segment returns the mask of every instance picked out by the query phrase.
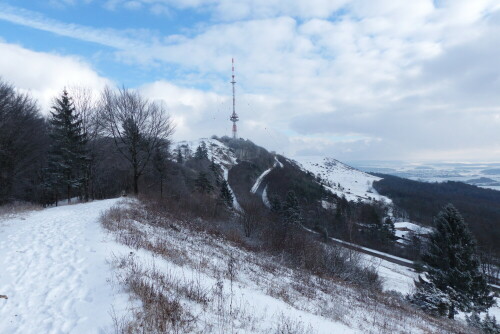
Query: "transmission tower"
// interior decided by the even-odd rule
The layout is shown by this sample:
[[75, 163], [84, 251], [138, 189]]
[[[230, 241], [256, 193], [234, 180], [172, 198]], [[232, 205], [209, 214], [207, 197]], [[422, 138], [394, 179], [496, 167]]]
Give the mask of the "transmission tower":
[[233, 103], [232, 114], [230, 118], [230, 120], [233, 124], [232, 129], [232, 135], [233, 139], [237, 139], [237, 127], [236, 122], [238, 122], [239, 118], [237, 114], [236, 115], [235, 104], [235, 88], [236, 80], [235, 82], [234, 63], [234, 58], [232, 58], [232, 79], [231, 83], [232, 85]]

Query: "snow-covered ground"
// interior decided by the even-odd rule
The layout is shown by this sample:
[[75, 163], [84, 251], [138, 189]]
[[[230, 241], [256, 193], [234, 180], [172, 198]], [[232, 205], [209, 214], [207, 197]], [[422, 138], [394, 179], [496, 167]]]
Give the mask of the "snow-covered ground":
[[367, 201], [372, 199], [389, 203], [393, 202], [390, 199], [377, 193], [373, 186], [374, 181], [381, 179], [344, 164], [332, 158], [320, 157], [313, 157], [307, 156], [305, 157], [295, 157], [298, 163], [305, 169], [311, 172], [315, 175], [319, 175], [324, 180], [331, 184], [326, 188], [339, 196], [345, 196], [346, 200], [355, 201], [359, 200]]
[[99, 333], [112, 328], [110, 313], [113, 305], [120, 305], [127, 296], [115, 293], [108, 281], [112, 274], [110, 267], [106, 262], [113, 248], [114, 243], [106, 242], [106, 235], [97, 221], [100, 213], [118, 202], [117, 198], [84, 204], [69, 205], [24, 213], [12, 219], [0, 220], [0, 295], [6, 295], [8, 299], [0, 299], [0, 333], [8, 334], [51, 333]]
[[404, 241], [409, 241], [409, 236], [412, 232], [414, 235], [418, 235], [420, 236], [424, 235], [428, 235], [432, 233], [432, 228], [428, 227], [421, 226], [410, 222], [395, 222], [394, 224], [396, 231], [395, 230], [395, 235], [399, 238], [398, 243], [399, 241], [406, 242]]
[[[277, 333], [279, 328], [287, 327], [301, 330], [293, 333], [421, 333], [436, 332], [436, 322], [425, 320], [412, 311], [403, 315], [393, 312], [404, 312], [369, 296], [361, 297], [358, 291], [347, 285], [326, 281], [282, 266], [273, 259], [243, 250], [216, 236], [192, 230], [174, 221], [163, 222], [166, 228], [140, 223], [151, 214], [141, 216], [140, 209], [127, 220], [120, 221], [119, 227], [127, 222], [140, 233], [134, 235], [125, 231], [108, 233], [101, 226], [99, 219], [101, 212], [119, 203], [119, 198], [27, 212], [12, 218], [0, 220], [0, 295], [6, 295], [9, 299], [0, 299], [0, 333], [109, 333], [115, 330], [113, 321], [124, 322], [142, 305], [116, 277], [126, 277], [127, 263], [134, 263], [134, 275], [150, 270], [151, 276], [142, 276], [149, 282], [159, 277], [170, 285], [159, 287], [177, 295], [183, 307], [196, 319], [196, 325], [188, 332], [207, 333]], [[406, 293], [410, 291], [416, 274], [409, 269], [363, 254], [364, 262], [375, 267], [384, 280], [384, 289]], [[117, 235], [134, 245], [129, 246], [114, 241]], [[205, 296], [201, 304], [192, 295]], [[163, 220], [154, 218], [155, 224], [161, 224]], [[140, 247], [141, 242], [149, 247]]]
[[[348, 285], [327, 280], [279, 265], [278, 259], [245, 251], [219, 237], [200, 231], [195, 232], [186, 224], [159, 217], [141, 218], [141, 208], [135, 208], [128, 218], [122, 218], [118, 225], [123, 229], [111, 227], [118, 239], [136, 246], [117, 255], [117, 270], [122, 271], [123, 283], [128, 284], [140, 271], [148, 284], [165, 295], [172, 296], [182, 304], [184, 312], [195, 316], [196, 322], [189, 331], [184, 328], [179, 332], [230, 333], [409, 333], [423, 333], [436, 332], [436, 322], [421, 318], [412, 310], [404, 315], [404, 307], [395, 308], [369, 295], [360, 298], [359, 291]], [[404, 268], [392, 267], [390, 263], [367, 257], [362, 260], [379, 270], [388, 281], [386, 290], [409, 291], [415, 275]], [[202, 297], [196, 296], [185, 291], [201, 291]], [[154, 225], [144, 224], [147, 219], [154, 221]], [[285, 326], [294, 331], [278, 331]], [[148, 318], [147, 308], [141, 316]], [[130, 320], [135, 321], [132, 314]]]

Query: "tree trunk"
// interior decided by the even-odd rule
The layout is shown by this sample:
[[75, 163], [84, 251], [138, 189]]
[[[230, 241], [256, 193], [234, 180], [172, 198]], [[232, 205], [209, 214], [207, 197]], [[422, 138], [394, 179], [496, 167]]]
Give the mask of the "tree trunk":
[[450, 305], [448, 317], [450, 319], [454, 319], [455, 312], [455, 308], [453, 303]]
[[68, 205], [71, 201], [71, 187], [68, 183], [67, 189], [67, 193]]
[[163, 198], [163, 178], [160, 178], [160, 198]]
[[139, 190], [138, 189], [138, 182], [139, 176], [138, 174], [134, 172], [133, 183], [134, 191], [134, 195], [138, 195]]

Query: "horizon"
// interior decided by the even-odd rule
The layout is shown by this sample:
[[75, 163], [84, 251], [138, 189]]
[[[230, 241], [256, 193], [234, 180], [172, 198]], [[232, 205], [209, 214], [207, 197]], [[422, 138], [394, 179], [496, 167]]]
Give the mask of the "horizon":
[[236, 84], [236, 111], [240, 118], [238, 125], [239, 135], [269, 149], [292, 157], [305, 155], [333, 157], [341, 161], [389, 161], [494, 163], [500, 160], [500, 50], [496, 47], [500, 41], [500, 4], [496, 1], [427, 1], [396, 3], [390, 1], [346, 0], [317, 0], [310, 4], [299, 0], [289, 2], [269, 1], [110, 0], [102, 2], [90, 0], [55, 0], [41, 2], [5, 0], [0, 6], [0, 77], [24, 92], [30, 92], [46, 115], [51, 101], [65, 87], [77, 84], [99, 91], [106, 85], [136, 89], [148, 98], [164, 102], [177, 127], [174, 140], [191, 140], [217, 133], [231, 135], [231, 59], [235, 58]]

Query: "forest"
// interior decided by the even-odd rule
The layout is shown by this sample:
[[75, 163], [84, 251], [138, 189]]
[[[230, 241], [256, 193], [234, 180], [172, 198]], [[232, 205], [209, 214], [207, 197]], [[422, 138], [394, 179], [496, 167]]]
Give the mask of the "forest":
[[76, 87], [62, 90], [60, 96], [55, 96], [49, 114], [43, 115], [37, 102], [28, 94], [20, 92], [8, 83], [0, 81], [0, 204], [16, 201], [22, 201], [50, 205], [77, 197], [84, 200], [106, 198], [129, 192], [138, 194], [140, 177], [155, 174], [161, 174], [162, 168], [157, 162], [166, 160], [170, 137], [174, 129], [172, 122], [163, 105], [147, 100], [138, 93], [124, 88], [117, 91], [107, 88], [98, 94], [86, 88]]
[[461, 213], [482, 248], [500, 256], [500, 230], [497, 225], [500, 220], [500, 192], [463, 183], [450, 181], [441, 183], [434, 183], [420, 182], [384, 174], [373, 174], [383, 178], [383, 179], [374, 183], [374, 187], [378, 192], [391, 198], [398, 208], [402, 210], [398, 215], [406, 216], [411, 220], [425, 225], [432, 226], [435, 215], [448, 203], [452, 203]]

